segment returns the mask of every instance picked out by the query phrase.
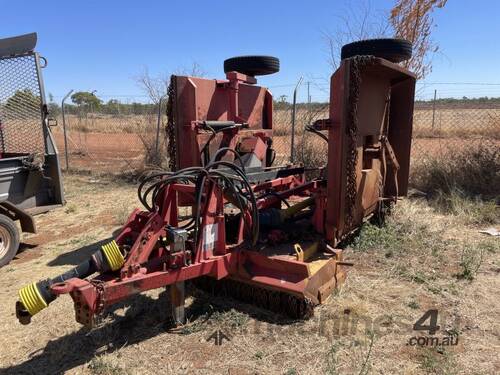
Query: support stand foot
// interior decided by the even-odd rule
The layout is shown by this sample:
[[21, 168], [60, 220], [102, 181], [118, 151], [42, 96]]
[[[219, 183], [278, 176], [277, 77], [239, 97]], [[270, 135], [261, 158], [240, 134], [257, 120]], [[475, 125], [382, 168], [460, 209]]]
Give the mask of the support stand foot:
[[176, 283], [169, 286], [170, 291], [171, 309], [171, 313], [173, 322], [175, 326], [177, 326], [185, 324], [185, 281], [180, 282]]

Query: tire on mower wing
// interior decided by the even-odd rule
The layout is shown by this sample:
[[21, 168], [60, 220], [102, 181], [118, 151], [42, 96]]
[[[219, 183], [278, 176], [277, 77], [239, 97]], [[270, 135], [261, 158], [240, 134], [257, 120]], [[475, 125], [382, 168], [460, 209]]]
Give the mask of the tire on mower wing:
[[239, 56], [226, 59], [224, 62], [224, 72], [227, 73], [232, 71], [236, 71], [243, 74], [250, 76], [256, 76], [272, 74], [278, 72], [280, 68], [280, 63], [278, 58], [270, 56]]
[[9, 263], [14, 257], [17, 253], [20, 241], [20, 237], [19, 232], [13, 220], [6, 216], [0, 214], [0, 267], [1, 267]]
[[357, 41], [344, 45], [341, 50], [341, 60], [359, 55], [371, 55], [377, 57], [382, 58], [394, 63], [399, 63], [411, 58], [412, 54], [412, 43], [403, 39], [394, 39], [389, 38], [385, 39], [372, 39]]

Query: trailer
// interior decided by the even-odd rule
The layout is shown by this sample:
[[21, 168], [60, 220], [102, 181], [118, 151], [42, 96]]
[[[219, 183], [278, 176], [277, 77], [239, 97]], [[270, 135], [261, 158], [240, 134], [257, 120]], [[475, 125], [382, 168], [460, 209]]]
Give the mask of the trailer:
[[37, 40], [36, 32], [16, 37], [0, 39], [0, 267], [10, 262], [17, 253], [20, 241], [20, 233], [15, 221], [19, 221], [22, 232], [36, 233], [36, 228], [33, 215], [48, 211], [65, 203], [58, 153], [50, 128], [57, 122], [49, 117], [41, 70], [48, 62], [34, 50]]

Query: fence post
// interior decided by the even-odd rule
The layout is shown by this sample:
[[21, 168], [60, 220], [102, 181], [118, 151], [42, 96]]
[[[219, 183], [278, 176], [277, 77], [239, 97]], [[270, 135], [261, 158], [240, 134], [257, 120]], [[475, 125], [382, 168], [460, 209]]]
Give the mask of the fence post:
[[291, 143], [290, 162], [294, 164], [295, 156], [294, 142], [295, 140], [295, 128], [296, 106], [296, 101], [297, 91], [304, 77], [300, 77], [299, 81], [298, 81], [294, 90], [293, 96], [292, 113], [292, 120]]
[[437, 91], [435, 88], [434, 93], [433, 105], [432, 114], [432, 130], [434, 130], [435, 120], [435, 109], [436, 101]]
[[307, 123], [309, 124], [311, 121], [311, 104], [310, 87], [310, 81], [307, 81], [307, 106], [308, 104], [307, 110], [308, 118]]
[[68, 149], [66, 124], [65, 115], [65, 101], [73, 92], [73, 90], [70, 90], [64, 97], [62, 100], [61, 105], [62, 116], [63, 122], [63, 135], [64, 139], [65, 155], [66, 171], [70, 170], [69, 169], [69, 166]]

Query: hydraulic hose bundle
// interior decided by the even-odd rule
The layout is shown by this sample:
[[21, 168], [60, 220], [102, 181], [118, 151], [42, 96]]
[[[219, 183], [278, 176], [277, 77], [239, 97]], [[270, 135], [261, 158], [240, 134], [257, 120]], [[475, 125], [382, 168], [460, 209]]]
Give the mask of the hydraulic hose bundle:
[[138, 198], [147, 210], [161, 212], [163, 200], [159, 199], [171, 183], [195, 184], [194, 209], [191, 220], [181, 228], [188, 230], [193, 230], [193, 238], [197, 244], [200, 231], [202, 210], [202, 199], [209, 182], [217, 185], [224, 193], [225, 197], [238, 207], [245, 219], [245, 212], [249, 213], [251, 220], [244, 221], [253, 245], [257, 243], [259, 231], [259, 216], [256, 198], [243, 168], [229, 161], [217, 160], [221, 153], [231, 149], [222, 148], [213, 156], [212, 161], [203, 167], [190, 167], [174, 172], [163, 172], [154, 174], [146, 178], [138, 187]]

